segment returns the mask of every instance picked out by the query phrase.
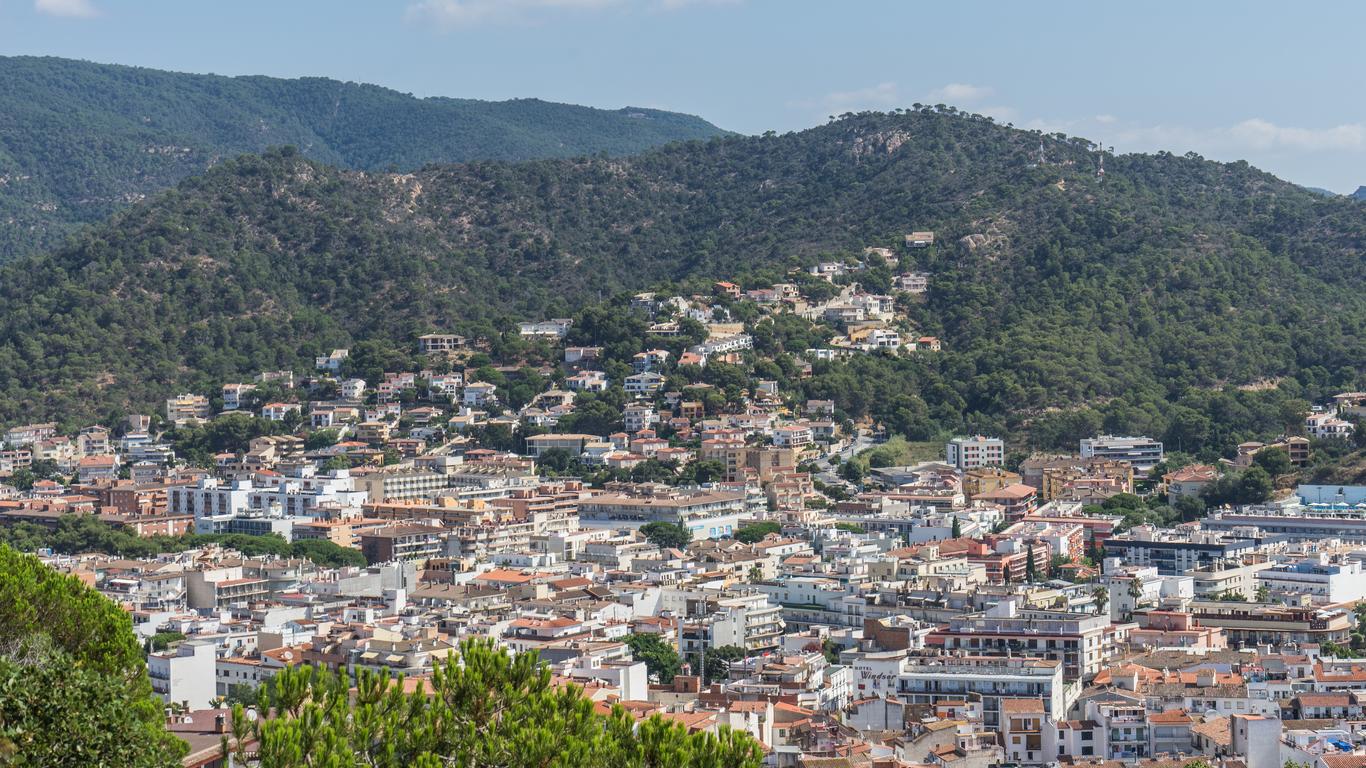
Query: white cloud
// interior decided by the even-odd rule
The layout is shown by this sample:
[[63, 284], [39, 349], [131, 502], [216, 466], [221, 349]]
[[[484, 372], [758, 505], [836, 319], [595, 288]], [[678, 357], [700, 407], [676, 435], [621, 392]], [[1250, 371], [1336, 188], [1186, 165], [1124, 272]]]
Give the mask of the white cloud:
[[35, 0], [34, 7], [37, 12], [49, 15], [67, 18], [93, 18], [99, 16], [99, 10], [88, 0]]
[[484, 23], [504, 23], [532, 20], [538, 12], [553, 10], [580, 11], [594, 11], [618, 4], [618, 0], [422, 0], [407, 7], [404, 14], [407, 20], [417, 22], [431, 22], [446, 28], [473, 26]]
[[1109, 125], [1118, 122], [1118, 118], [1110, 114], [1099, 114], [1093, 118], [1096, 123], [1104, 125]]
[[991, 96], [994, 92], [993, 88], [963, 83], [951, 83], [939, 88], [932, 90], [928, 96], [929, 101], [935, 103], [945, 103], [955, 105], [968, 104]]
[[1236, 143], [1258, 150], [1285, 149], [1303, 151], [1360, 151], [1366, 148], [1366, 123], [1344, 124], [1327, 128], [1305, 128], [1280, 126], [1260, 118], [1253, 118], [1241, 122], [1231, 128], [1229, 133]]
[[834, 91], [817, 98], [789, 102], [787, 106], [803, 109], [821, 110], [818, 120], [832, 114], [870, 109], [883, 109], [895, 105], [899, 100], [898, 87], [895, 82], [887, 81], [872, 86], [844, 91]]
[[649, 9], [671, 11], [702, 5], [726, 5], [738, 3], [743, 0], [421, 0], [407, 6], [404, 16], [407, 21], [421, 23], [433, 23], [445, 29], [478, 25], [535, 22], [539, 14], [555, 11], [572, 12], [596, 12], [611, 8], [643, 7]]
[[837, 91], [826, 94], [822, 100], [822, 105], [835, 109], [847, 110], [852, 109], [861, 109], [882, 106], [889, 106], [898, 102], [898, 88], [896, 82], [886, 81], [873, 86], [846, 91]]
[[740, 3], [744, 0], [659, 0], [658, 6], [664, 10], [676, 10], [694, 6], [736, 5]]
[[1179, 152], [1189, 150], [1220, 157], [1247, 157], [1248, 153], [1278, 152], [1284, 154], [1323, 152], [1353, 153], [1366, 152], [1366, 123], [1352, 123], [1324, 128], [1309, 128], [1281, 126], [1261, 118], [1251, 118], [1230, 126], [1217, 126], [1205, 128], [1166, 124], [1144, 125], [1118, 125], [1113, 134], [1113, 142], [1127, 150], [1146, 151], [1165, 150]]
[[997, 105], [993, 106], [984, 106], [971, 109], [970, 111], [991, 117], [998, 122], [1005, 123], [1012, 123], [1019, 118], [1019, 111], [1012, 107], [1004, 105]]

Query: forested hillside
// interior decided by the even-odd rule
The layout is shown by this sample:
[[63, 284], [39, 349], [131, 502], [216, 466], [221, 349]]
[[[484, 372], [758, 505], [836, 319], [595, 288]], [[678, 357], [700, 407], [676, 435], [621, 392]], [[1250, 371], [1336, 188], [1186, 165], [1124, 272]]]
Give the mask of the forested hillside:
[[79, 225], [103, 220], [112, 212], [234, 155], [292, 144], [313, 160], [349, 168], [410, 170], [428, 163], [488, 159], [509, 161], [603, 153], [617, 155], [634, 153], [671, 141], [712, 137], [724, 133], [704, 120], [688, 115], [636, 108], [609, 111], [529, 99], [501, 102], [440, 98], [420, 99], [380, 87], [319, 78], [285, 79], [185, 74], [51, 58], [0, 57], [0, 260], [54, 246]]
[[265, 368], [306, 364], [318, 351], [372, 337], [409, 346], [413, 334], [436, 328], [487, 334], [514, 318], [566, 316], [614, 291], [694, 278], [732, 278], [750, 287], [783, 278], [788, 268], [873, 245], [892, 245], [911, 229], [934, 229], [938, 244], [907, 262], [932, 274], [930, 293], [911, 311], [922, 332], [943, 338], [945, 353], [896, 361], [873, 358], [819, 374], [814, 385], [866, 400], [847, 409], [914, 421], [1050, 420], [1084, 406], [1105, 406], [1115, 428], [1171, 418], [1174, 407], [1199, 415], [1227, 407], [1198, 393], [1280, 379], [1315, 389], [1349, 384], [1361, 374], [1366, 355], [1365, 209], [1351, 200], [1325, 198], [1244, 165], [1168, 155], [1107, 156], [1103, 181], [1090, 142], [1016, 130], [976, 117], [924, 109], [903, 114], [859, 114], [801, 133], [672, 145], [634, 157], [434, 166], [406, 175], [336, 170], [286, 150], [231, 160], [94, 230], [56, 254], [23, 260], [0, 271], [0, 421], [103, 414], [110, 407], [147, 407], [176, 388], [205, 388]]

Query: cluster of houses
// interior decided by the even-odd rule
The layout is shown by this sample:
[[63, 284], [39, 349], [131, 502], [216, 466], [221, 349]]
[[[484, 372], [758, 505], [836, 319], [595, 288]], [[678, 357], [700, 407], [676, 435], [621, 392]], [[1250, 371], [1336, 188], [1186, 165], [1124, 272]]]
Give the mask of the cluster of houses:
[[[56, 528], [70, 515], [90, 516], [136, 535], [236, 534], [325, 543], [356, 552], [366, 565], [331, 566], [303, 558], [249, 556], [198, 537], [191, 548], [136, 560], [110, 554], [39, 552], [50, 566], [75, 575], [127, 609], [147, 646], [152, 689], [166, 703], [171, 730], [191, 744], [186, 766], [216, 766], [226, 709], [290, 666], [385, 670], [419, 682], [466, 638], [488, 638], [513, 651], [538, 654], [560, 685], [574, 684], [603, 711], [618, 705], [637, 719], [659, 714], [695, 732], [734, 728], [757, 737], [769, 766], [1183, 766], [1196, 759], [1231, 768], [1361, 768], [1366, 759], [1366, 586], [1366, 487], [1300, 486], [1293, 495], [1165, 527], [1128, 523], [1102, 505], [1119, 494], [1164, 494], [1174, 505], [1273, 447], [1306, 464], [1311, 438], [1343, 438], [1366, 407], [1366, 394], [1347, 393], [1306, 416], [1305, 436], [1244, 445], [1222, 466], [1167, 467], [1163, 443], [1143, 436], [1099, 435], [1080, 440], [1074, 454], [1034, 454], [1008, 467], [1005, 441], [981, 434], [947, 440], [942, 460], [872, 468], [857, 486], [830, 477], [830, 469], [866, 442], [828, 400], [798, 401], [764, 378], [720, 403], [706, 383], [676, 384], [690, 368], [752, 359], [752, 329], [731, 320], [726, 303], [746, 300], [845, 329], [813, 357], [854, 351], [938, 349], [935, 339], [911, 337], [893, 297], [866, 294], [841, 277], [858, 266], [831, 262], [812, 271], [841, 287], [828, 302], [807, 303], [794, 283], [747, 291], [719, 282], [712, 297], [635, 296], [633, 310], [649, 314], [649, 342], [625, 364], [608, 365], [603, 347], [578, 346], [572, 319], [521, 323], [516, 333], [563, 348], [549, 386], [512, 409], [497, 386], [449, 365], [355, 379], [344, 348], [318, 357], [308, 378], [283, 370], [166, 400], [164, 414], [62, 434], [54, 422], [6, 429], [0, 470], [0, 524]], [[176, 456], [172, 429], [245, 413], [280, 427], [195, 468]], [[611, 429], [567, 428], [585, 401], [620, 387]], [[424, 360], [461, 361], [473, 344], [461, 335], [434, 332], [416, 340]], [[644, 639], [670, 650], [677, 663], [632, 655]], [[910, 271], [897, 276], [897, 291], [924, 292], [930, 278]], [[697, 322], [707, 334], [693, 345], [669, 344]], [[914, 232], [905, 248], [932, 248], [933, 232]], [[492, 444], [493, 426], [506, 426], [512, 444]]]

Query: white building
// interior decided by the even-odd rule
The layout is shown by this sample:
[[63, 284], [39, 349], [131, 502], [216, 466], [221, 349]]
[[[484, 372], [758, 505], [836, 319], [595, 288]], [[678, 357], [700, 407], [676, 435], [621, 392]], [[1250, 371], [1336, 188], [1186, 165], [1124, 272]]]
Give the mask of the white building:
[[1136, 474], [1145, 474], [1154, 466], [1163, 460], [1164, 452], [1162, 443], [1143, 436], [1122, 436], [1103, 435], [1093, 438], [1085, 438], [1080, 441], [1080, 452], [1083, 459], [1097, 457], [1128, 461], [1132, 466]]
[[564, 383], [567, 389], [574, 391], [602, 392], [608, 388], [608, 378], [603, 371], [587, 370], [566, 378]]
[[998, 466], [1004, 464], [1004, 442], [999, 438], [977, 435], [969, 437], [955, 437], [946, 444], [946, 462], [961, 470], [966, 470], [986, 466]]
[[334, 373], [340, 370], [342, 364], [349, 356], [349, 349], [333, 349], [329, 355], [323, 356], [319, 356], [315, 358], [315, 367], [319, 370], [332, 372]]
[[[269, 520], [316, 517], [320, 507], [357, 509], [368, 500], [366, 490], [355, 490], [354, 481], [348, 470], [337, 470], [319, 475], [310, 466], [295, 476], [278, 478], [273, 485], [257, 486], [248, 480], [238, 479], [225, 484], [215, 478], [203, 478], [194, 486], [172, 486], [168, 491], [168, 511], [172, 514], [191, 514], [195, 516], [197, 530], [202, 533], [226, 532], [224, 526], [264, 527], [263, 532], [280, 532], [281, 527]], [[229, 525], [228, 519], [239, 521]], [[246, 520], [258, 521], [254, 523], [242, 522]]]
[[652, 396], [662, 388], [666, 378], [656, 372], [645, 372], [626, 377], [624, 381], [624, 389], [626, 393], [638, 397]]
[[800, 448], [811, 444], [814, 439], [812, 429], [805, 425], [790, 425], [773, 429], [773, 441], [775, 446], [781, 447]]
[[350, 401], [355, 401], [362, 400], [368, 383], [364, 379], [356, 378], [348, 378], [339, 383], [339, 394], [342, 399]]
[[1356, 560], [1331, 562], [1326, 554], [1292, 563], [1283, 564], [1257, 572], [1256, 577], [1259, 587], [1266, 587], [1269, 599], [1298, 605], [1300, 598], [1307, 596], [1315, 606], [1355, 601], [1366, 599], [1366, 572], [1363, 572], [1361, 562]]
[[168, 512], [173, 515], [191, 514], [198, 518], [219, 515], [232, 515], [248, 509], [252, 486], [249, 480], [235, 480], [225, 485], [216, 478], [202, 478], [196, 486], [170, 486], [168, 490]]
[[482, 407], [496, 400], [496, 385], [485, 382], [474, 382], [467, 385], [464, 389], [462, 403], [469, 407]]
[[252, 384], [236, 383], [230, 383], [223, 386], [221, 392], [223, 404], [223, 410], [228, 411], [237, 410], [241, 408], [245, 397], [256, 389], [256, 385]]
[[1352, 422], [1339, 418], [1336, 412], [1313, 413], [1306, 417], [1305, 422], [1306, 434], [1312, 438], [1321, 439], [1350, 439], [1355, 426]]
[[153, 690], [165, 703], [180, 702], [187, 703], [190, 709], [203, 709], [211, 706], [211, 701], [216, 698], [216, 645], [210, 641], [185, 641], [172, 651], [150, 654], [147, 659], [147, 669]]
[[756, 593], [724, 598], [718, 601], [717, 609], [710, 617], [710, 643], [712, 647], [735, 646], [743, 648], [752, 653], [773, 650], [779, 646], [785, 627], [780, 606], [770, 603], [766, 595]]
[[519, 323], [519, 332], [522, 337], [542, 338], [558, 340], [564, 338], [572, 324], [572, 319], [559, 318], [538, 322], [527, 322]]
[[644, 405], [631, 405], [623, 408], [623, 423], [625, 431], [632, 434], [648, 428], [655, 424], [659, 423], [659, 412], [652, 407]]
[[845, 653], [840, 658], [853, 666], [856, 697], [882, 697], [890, 695], [910, 704], [934, 705], [946, 700], [962, 701], [975, 694], [981, 697], [983, 723], [991, 728], [1001, 727], [1003, 702], [1011, 699], [1042, 700], [1045, 706], [1045, 716], [1056, 721], [1063, 718], [1078, 687], [1069, 688], [1064, 680], [1062, 664], [1055, 660], [1023, 657], [989, 656], [965, 657], [952, 656], [932, 657], [910, 656], [905, 650], [887, 652]]

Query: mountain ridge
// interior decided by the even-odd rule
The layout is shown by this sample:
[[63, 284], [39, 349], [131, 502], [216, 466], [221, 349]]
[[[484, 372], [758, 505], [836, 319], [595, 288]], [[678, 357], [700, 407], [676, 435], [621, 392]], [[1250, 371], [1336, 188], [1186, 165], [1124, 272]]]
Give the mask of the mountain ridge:
[[670, 145], [632, 157], [430, 166], [405, 175], [324, 167], [288, 149], [236, 158], [116, 217], [54, 254], [27, 258], [0, 271], [0, 419], [103, 414], [105, 408], [147, 408], [178, 388], [206, 389], [264, 368], [307, 367], [313, 354], [371, 338], [407, 348], [418, 333], [444, 330], [496, 337], [518, 319], [567, 316], [616, 292], [725, 277], [750, 287], [787, 279], [787, 270], [897, 242], [905, 231], [934, 229], [940, 244], [907, 263], [934, 276], [925, 301], [909, 310], [918, 331], [944, 339], [945, 354], [897, 363], [903, 386], [943, 419], [953, 412], [1012, 418], [1123, 398], [1141, 410], [1166, 407], [1190, 391], [1285, 378], [1313, 388], [1348, 385], [1366, 361], [1366, 302], [1361, 295], [1366, 213], [1349, 200], [1324, 198], [1241, 163], [1213, 163], [1191, 155], [1110, 155], [1099, 179], [1097, 146], [1082, 139], [1017, 130], [953, 111], [920, 110], [901, 114], [863, 113], [798, 133]]
[[606, 110], [525, 98], [499, 102], [443, 97], [419, 98], [379, 86], [321, 78], [285, 79], [254, 75], [232, 77], [175, 72], [45, 57], [0, 57], [0, 223], [0, 259], [53, 247], [82, 225], [99, 222], [115, 211], [238, 154], [262, 151], [273, 145], [293, 145], [313, 159], [347, 168], [412, 170], [428, 163], [480, 160], [516, 160], [596, 154], [626, 155], [673, 141], [713, 138], [726, 132], [695, 116], [635, 107]]

